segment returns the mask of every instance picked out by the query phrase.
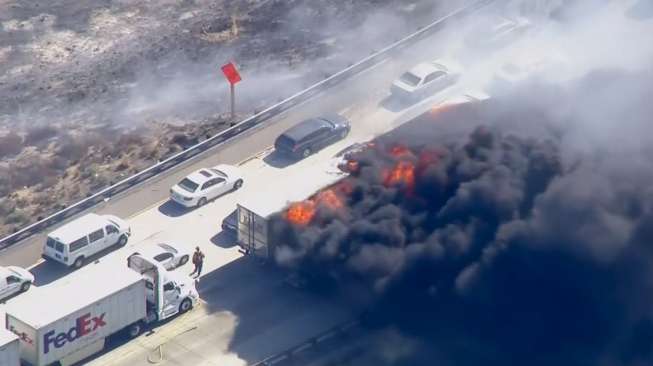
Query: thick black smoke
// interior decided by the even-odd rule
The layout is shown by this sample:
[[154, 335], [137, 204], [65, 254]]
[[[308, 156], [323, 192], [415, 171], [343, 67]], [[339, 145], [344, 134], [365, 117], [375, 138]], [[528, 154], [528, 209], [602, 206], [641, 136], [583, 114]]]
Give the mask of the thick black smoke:
[[[356, 157], [360, 169], [345, 181], [352, 191], [341, 195], [346, 207], [336, 210], [321, 206], [308, 227], [290, 224], [281, 213], [275, 220], [275, 229], [284, 244], [277, 249], [277, 263], [338, 283], [356, 279], [377, 295], [371, 317], [425, 340], [428, 364], [457, 365], [652, 365], [653, 361], [653, 186], [651, 139], [648, 134], [653, 108], [643, 96], [652, 94], [651, 74], [631, 75], [609, 72], [591, 75], [565, 92], [540, 93], [547, 102], [512, 99], [520, 106], [511, 114], [498, 102], [494, 120], [473, 130], [463, 143], [406, 145], [411, 153], [391, 153], [394, 144], [385, 140]], [[386, 175], [401, 161], [414, 164], [415, 182], [389, 183]], [[546, 125], [550, 135], [516, 134], [510, 126]], [[586, 123], [595, 123], [610, 134], [598, 134]], [[609, 85], [624, 94], [617, 100], [607, 90]], [[405, 364], [422, 364], [427, 361], [416, 358]], [[550, 113], [551, 105], [566, 110]], [[576, 99], [584, 108], [573, 108]]]

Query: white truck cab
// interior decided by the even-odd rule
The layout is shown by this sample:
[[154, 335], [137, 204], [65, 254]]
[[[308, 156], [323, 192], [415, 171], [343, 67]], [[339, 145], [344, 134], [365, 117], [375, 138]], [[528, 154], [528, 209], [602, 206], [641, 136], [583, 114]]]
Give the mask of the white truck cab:
[[[163, 277], [163, 283], [162, 287], [163, 293], [163, 313], [164, 319], [178, 313], [182, 313], [187, 311], [197, 304], [199, 297], [193, 280], [189, 276], [175, 272], [166, 272]], [[155, 299], [154, 282], [150, 279], [146, 279], [147, 299], [148, 302], [154, 304], [156, 300]]]
[[6, 267], [0, 267], [0, 302], [5, 300], [15, 294], [20, 292], [24, 292], [28, 290], [34, 281], [34, 277], [28, 270], [14, 266], [10, 266]]
[[178, 272], [169, 272], [155, 260], [142, 254], [133, 254], [128, 259], [128, 266], [142, 275], [145, 280], [146, 298], [149, 310], [152, 314], [148, 314], [148, 321], [163, 320], [179, 313], [183, 313], [194, 307], [199, 301], [199, 295], [196, 289], [195, 282], [192, 278], [185, 274]]
[[58, 262], [70, 267], [81, 268], [89, 257], [105, 249], [115, 245], [122, 246], [126, 244], [131, 233], [131, 229], [125, 221], [115, 216], [109, 215], [99, 215], [92, 213], [81, 217], [60, 227], [48, 235], [43, 251], [42, 258]]

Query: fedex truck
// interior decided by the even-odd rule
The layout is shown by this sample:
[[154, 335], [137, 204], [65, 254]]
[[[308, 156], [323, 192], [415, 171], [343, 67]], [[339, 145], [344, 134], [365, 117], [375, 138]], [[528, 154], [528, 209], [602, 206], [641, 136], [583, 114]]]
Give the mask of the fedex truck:
[[0, 365], [5, 366], [20, 366], [19, 347], [19, 340], [17, 336], [9, 331], [4, 329], [0, 329]]
[[7, 329], [18, 337], [20, 346], [20, 357], [23, 363], [30, 366], [69, 365], [76, 363], [103, 349], [107, 337], [121, 333], [134, 337], [140, 334], [146, 324], [161, 320], [190, 309], [199, 299], [194, 282], [187, 276], [170, 274], [153, 259], [136, 255], [129, 258], [126, 266], [123, 260], [110, 260], [94, 263], [48, 285], [37, 287], [33, 291], [11, 301], [5, 309]]

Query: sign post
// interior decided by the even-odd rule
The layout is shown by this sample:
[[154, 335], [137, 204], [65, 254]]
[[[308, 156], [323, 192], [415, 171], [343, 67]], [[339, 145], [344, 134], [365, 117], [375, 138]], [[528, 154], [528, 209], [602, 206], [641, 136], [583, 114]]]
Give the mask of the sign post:
[[230, 62], [220, 67], [223, 73], [227, 79], [230, 84], [230, 98], [231, 112], [232, 126], [235, 118], [235, 84], [242, 80], [240, 75], [234, 63]]

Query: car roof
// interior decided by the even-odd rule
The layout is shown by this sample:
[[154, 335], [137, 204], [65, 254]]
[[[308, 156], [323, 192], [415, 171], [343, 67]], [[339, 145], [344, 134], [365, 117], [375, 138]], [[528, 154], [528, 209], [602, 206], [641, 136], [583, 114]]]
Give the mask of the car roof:
[[109, 222], [106, 218], [100, 215], [94, 213], [90, 213], [61, 226], [47, 235], [63, 243], [69, 243], [79, 239], [83, 236], [104, 227]]
[[440, 71], [445, 71], [447, 70], [443, 70], [434, 63], [432, 62], [422, 62], [424, 63], [420, 63], [412, 68], [411, 68], [409, 72], [414, 75], [420, 78], [421, 79], [425, 77], [435, 71], [442, 70]]
[[208, 168], [204, 168], [195, 171], [187, 176], [186, 178], [187, 178], [196, 183], [201, 185], [202, 184], [210, 179], [220, 176], [209, 169]]
[[295, 141], [299, 141], [305, 138], [306, 136], [323, 127], [331, 127], [334, 125], [325, 118], [319, 117], [321, 118], [313, 118], [305, 120], [292, 127], [284, 132], [283, 135], [288, 137]]

